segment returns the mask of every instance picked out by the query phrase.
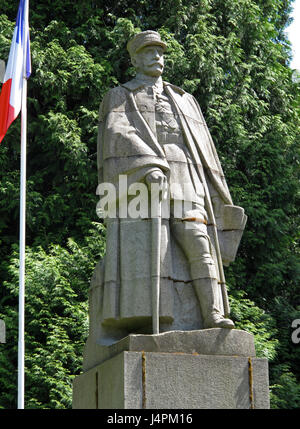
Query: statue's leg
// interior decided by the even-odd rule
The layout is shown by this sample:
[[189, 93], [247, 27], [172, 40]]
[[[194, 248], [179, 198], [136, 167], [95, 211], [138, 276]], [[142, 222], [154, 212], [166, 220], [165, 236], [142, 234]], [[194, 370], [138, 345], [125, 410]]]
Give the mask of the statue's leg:
[[204, 328], [212, 328], [216, 327], [233, 329], [234, 323], [230, 319], [224, 318], [218, 309], [216, 305], [217, 297], [217, 290], [219, 286], [216, 279], [206, 278], [202, 278], [193, 281], [193, 286], [199, 301], [203, 322]]
[[200, 222], [189, 222], [176, 219], [170, 219], [171, 230], [174, 237], [183, 251], [189, 263], [191, 276], [195, 292], [198, 299], [203, 320], [204, 328], [220, 327], [225, 328], [233, 328], [234, 324], [230, 319], [224, 318], [218, 307], [218, 284], [215, 264], [211, 252], [210, 240], [207, 232], [206, 225]]

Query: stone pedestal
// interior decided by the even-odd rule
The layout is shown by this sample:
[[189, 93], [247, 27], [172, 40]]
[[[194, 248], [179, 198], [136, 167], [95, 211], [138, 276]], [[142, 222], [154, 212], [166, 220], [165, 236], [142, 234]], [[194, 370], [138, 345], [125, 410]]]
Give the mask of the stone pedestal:
[[269, 408], [268, 364], [266, 359], [256, 358], [253, 336], [245, 331], [215, 328], [195, 331], [174, 331], [156, 335], [130, 335], [112, 346], [98, 346], [97, 355], [98, 363], [74, 379], [73, 390], [73, 409], [227, 409]]

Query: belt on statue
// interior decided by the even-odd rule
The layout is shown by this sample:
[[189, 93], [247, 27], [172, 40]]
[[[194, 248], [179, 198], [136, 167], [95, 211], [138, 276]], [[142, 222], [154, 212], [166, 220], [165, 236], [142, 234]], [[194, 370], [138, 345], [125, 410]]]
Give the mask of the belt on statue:
[[202, 223], [206, 225], [207, 225], [207, 221], [204, 219], [199, 218], [195, 217], [189, 217], [187, 218], [183, 218], [182, 221], [190, 221]]
[[184, 144], [184, 141], [182, 133], [176, 133], [160, 132], [157, 137], [160, 144]]

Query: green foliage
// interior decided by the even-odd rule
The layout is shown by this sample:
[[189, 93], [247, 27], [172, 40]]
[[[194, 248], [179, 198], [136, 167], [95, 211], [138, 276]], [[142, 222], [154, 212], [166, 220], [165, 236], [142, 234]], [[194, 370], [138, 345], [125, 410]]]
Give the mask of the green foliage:
[[255, 303], [245, 297], [245, 292], [239, 291], [232, 291], [232, 296], [230, 297], [231, 311], [231, 315], [235, 321], [236, 328], [244, 330], [253, 334], [254, 338], [256, 353], [258, 358], [266, 358], [272, 361], [276, 355], [276, 349], [278, 346], [277, 332], [275, 319], [269, 314], [265, 312], [254, 304]]
[[284, 364], [276, 366], [273, 372], [273, 377], [277, 380], [276, 384], [272, 385], [270, 394], [271, 404], [271, 408], [278, 409], [299, 409], [300, 399], [300, 388], [299, 383], [296, 378], [294, 374], [290, 370], [289, 365]]
[[[74, 240], [69, 239], [66, 248], [52, 244], [47, 252], [41, 247], [27, 248], [26, 255], [26, 293], [25, 320], [26, 324], [25, 337], [26, 350], [25, 359], [25, 395], [26, 408], [71, 408], [72, 382], [75, 375], [80, 373], [82, 362], [83, 346], [87, 336], [88, 328], [87, 288], [96, 260], [104, 254], [103, 227], [100, 223], [95, 225], [80, 247]], [[16, 309], [9, 302], [16, 303], [18, 296], [18, 286], [19, 266], [17, 248], [11, 255], [10, 264], [7, 268], [9, 278], [3, 284], [7, 291], [5, 311], [0, 313], [0, 317], [5, 320], [7, 327], [7, 344], [1, 349], [0, 362], [0, 381], [1, 399], [0, 408], [13, 408], [17, 397], [16, 386], [15, 367], [17, 359], [18, 329], [18, 315]]]
[[[291, 55], [290, 45], [284, 33], [292, 6], [292, 0], [127, 0], [106, 2], [101, 0], [30, 0], [31, 43], [33, 72], [28, 85], [27, 248], [26, 353], [26, 406], [34, 408], [69, 408], [71, 401], [71, 379], [80, 369], [80, 361], [87, 328], [87, 288], [93, 267], [104, 250], [104, 231], [101, 225], [93, 226], [97, 220], [95, 211], [97, 178], [96, 153], [97, 120], [99, 103], [108, 89], [131, 78], [134, 72], [126, 50], [126, 42], [138, 30], [157, 29], [168, 44], [164, 78], [195, 95], [201, 106], [217, 148], [235, 204], [243, 206], [249, 218], [236, 262], [226, 269], [226, 278], [230, 288], [232, 314], [238, 328], [254, 333], [258, 355], [269, 359], [272, 390], [272, 407], [277, 408], [299, 408], [299, 347], [291, 342], [291, 322], [299, 316], [300, 295], [298, 238], [299, 174], [299, 80], [289, 67]], [[17, 332], [17, 296], [19, 192], [20, 118], [10, 128], [0, 147], [0, 315], [7, 324], [8, 344], [1, 346], [0, 365], [0, 407], [15, 408], [16, 388]], [[18, 5], [18, 1], [2, 0], [0, 20], [0, 58], [7, 59]]]

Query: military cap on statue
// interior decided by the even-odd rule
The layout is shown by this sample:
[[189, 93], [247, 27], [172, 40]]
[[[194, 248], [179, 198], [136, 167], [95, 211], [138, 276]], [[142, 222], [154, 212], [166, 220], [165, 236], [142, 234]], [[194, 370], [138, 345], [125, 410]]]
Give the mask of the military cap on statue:
[[135, 35], [127, 44], [127, 49], [131, 57], [144, 47], [147, 46], [152, 45], [156, 45], [161, 46], [164, 51], [167, 47], [166, 43], [162, 41], [160, 36], [159, 33], [158, 33], [154, 31], [149, 30], [142, 32]]

